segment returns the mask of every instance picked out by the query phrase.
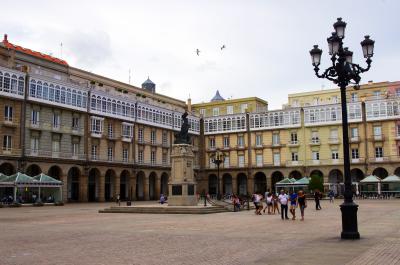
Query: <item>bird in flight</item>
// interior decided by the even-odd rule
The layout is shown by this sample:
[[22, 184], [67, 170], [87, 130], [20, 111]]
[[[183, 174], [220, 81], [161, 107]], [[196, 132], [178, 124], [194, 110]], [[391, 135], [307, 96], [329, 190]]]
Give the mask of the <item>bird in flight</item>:
[[198, 50], [197, 48], [196, 51], [197, 56], [199, 56], [200, 52], [199, 48]]
[[226, 46], [224, 44], [220, 49], [222, 50], [226, 48]]

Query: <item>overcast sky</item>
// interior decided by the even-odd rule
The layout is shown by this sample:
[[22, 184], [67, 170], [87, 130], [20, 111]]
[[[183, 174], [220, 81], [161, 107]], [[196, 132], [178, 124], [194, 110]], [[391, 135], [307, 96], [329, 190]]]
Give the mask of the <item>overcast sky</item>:
[[[309, 1], [303, 0], [218, 1], [214, 0], [204, 1], [153, 1], [149, 0], [135, 1], [73, 1], [12, 1], [2, 0], [2, 10], [0, 18], [0, 34], [8, 33], [10, 42], [61, 58], [60, 43], [64, 43], [62, 57], [72, 66], [126, 82], [131, 68], [131, 84], [138, 86], [149, 76], [157, 85], [157, 92], [184, 100], [190, 95], [193, 102], [209, 101], [218, 89], [223, 97], [230, 98], [257, 96], [268, 101], [271, 109], [277, 109], [287, 102], [287, 94], [334, 87], [327, 81], [314, 77], [309, 51], [313, 44], [320, 44], [323, 50], [322, 67], [329, 66], [326, 39], [333, 30], [332, 24], [341, 16], [347, 23], [345, 45], [355, 52], [353, 61], [365, 65], [360, 45], [364, 35], [369, 34], [376, 42], [372, 68], [362, 76], [362, 81], [399, 81], [400, 49], [400, 21], [398, 17], [400, 1], [396, 0]], [[195, 52], [197, 48], [201, 51], [198, 57]], [[224, 43], [227, 49], [219, 50]]]

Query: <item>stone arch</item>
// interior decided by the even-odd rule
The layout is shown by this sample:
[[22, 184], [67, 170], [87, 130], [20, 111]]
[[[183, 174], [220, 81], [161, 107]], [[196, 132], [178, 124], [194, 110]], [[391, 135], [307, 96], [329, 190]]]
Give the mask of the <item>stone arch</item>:
[[8, 176], [12, 175], [16, 173], [16, 171], [14, 167], [11, 163], [5, 162], [0, 165], [0, 173], [1, 173]]
[[260, 193], [264, 194], [267, 190], [267, 186], [266, 175], [262, 172], [257, 172], [254, 176], [254, 192], [259, 193]]
[[56, 165], [54, 165], [49, 168], [48, 173], [49, 176], [58, 180], [61, 180], [62, 176], [62, 171], [60, 167]]
[[123, 170], [120, 175], [120, 196], [121, 200], [126, 200], [130, 199], [131, 195], [130, 184], [130, 174], [128, 170]]
[[289, 178], [293, 178], [297, 180], [301, 179], [302, 177], [301, 171], [300, 173], [298, 170], [294, 170], [289, 173]]
[[344, 183], [343, 173], [338, 169], [334, 169], [330, 171], [328, 175], [328, 189], [333, 191], [334, 193], [335, 194], [340, 195], [344, 193], [344, 188], [343, 181]]
[[145, 174], [143, 171], [139, 171], [136, 175], [136, 196], [137, 200], [144, 200], [145, 180]]
[[275, 184], [280, 181], [283, 180], [284, 176], [283, 176], [282, 172], [278, 171], [276, 171], [271, 174], [271, 188], [273, 192], [274, 190], [275, 192], [276, 188]]
[[67, 193], [67, 197], [68, 201], [78, 201], [79, 199], [79, 185], [80, 187], [79, 181], [81, 174], [81, 173], [78, 167], [74, 167], [70, 168], [67, 174], [67, 186], [68, 184]]
[[149, 174], [149, 188], [148, 186], [149, 194], [149, 199], [152, 200], [156, 200], [158, 195], [157, 193], [156, 195], [156, 183], [157, 175], [154, 171]]
[[372, 174], [382, 179], [386, 178], [388, 175], [388, 174], [387, 170], [381, 167], [377, 167], [379, 168], [375, 168]]
[[237, 176], [237, 190], [239, 195], [247, 195], [248, 191], [247, 190], [247, 177], [245, 173], [239, 173]]
[[99, 191], [100, 187], [99, 186], [101, 173], [100, 172], [97, 168], [93, 168], [91, 169], [90, 169], [88, 177], [88, 201], [91, 202], [95, 201], [99, 199]]
[[216, 195], [217, 193], [218, 183], [217, 176], [214, 174], [210, 174], [208, 177], [208, 193], [212, 195]]
[[112, 169], [108, 169], [106, 172], [105, 176], [104, 187], [104, 197], [105, 201], [111, 201], [114, 199], [114, 195], [115, 185], [116, 174], [114, 170]]
[[166, 195], [168, 195], [168, 187], [169, 177], [167, 173], [165, 172], [164, 171], [161, 175], [161, 184], [160, 182], [161, 187], [160, 188], [161, 194]]
[[232, 176], [228, 173], [224, 173], [222, 177], [223, 183], [222, 187], [223, 189], [223, 194], [232, 194], [234, 193], [232, 185]]
[[351, 169], [350, 173], [351, 177], [351, 181], [352, 183], [359, 182], [365, 177], [363, 172], [361, 172], [363, 171], [357, 168], [352, 168], [354, 169]]
[[399, 167], [395, 169], [394, 174], [395, 175], [399, 176], [400, 178], [400, 167]]
[[26, 172], [27, 175], [32, 177], [37, 175], [41, 173], [42, 173], [42, 171], [40, 167], [36, 164], [32, 164], [27, 167]]

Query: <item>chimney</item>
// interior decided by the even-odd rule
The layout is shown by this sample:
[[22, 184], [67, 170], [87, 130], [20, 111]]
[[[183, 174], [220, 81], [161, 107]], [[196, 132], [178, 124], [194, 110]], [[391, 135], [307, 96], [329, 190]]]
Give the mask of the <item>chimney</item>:
[[369, 80], [368, 83], [369, 85], [373, 84], [373, 80]]
[[192, 110], [191, 101], [191, 98], [188, 98], [187, 103], [187, 107], [189, 114]]
[[4, 43], [8, 43], [8, 35], [6, 34], [4, 34], [4, 37], [3, 41]]

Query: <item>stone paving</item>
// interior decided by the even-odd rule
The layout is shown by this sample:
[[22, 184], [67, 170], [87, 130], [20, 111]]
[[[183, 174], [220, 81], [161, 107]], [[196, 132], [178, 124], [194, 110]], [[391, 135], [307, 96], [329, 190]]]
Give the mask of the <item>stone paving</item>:
[[[153, 264], [317, 264], [400, 264], [400, 200], [378, 201], [359, 201], [359, 229], [362, 239], [354, 241], [343, 241], [338, 238], [341, 230], [339, 200], [332, 204], [323, 200], [321, 211], [316, 211], [311, 201], [306, 211], [306, 220], [302, 222], [298, 220], [282, 221], [278, 215], [269, 215], [257, 216], [251, 211], [221, 213], [206, 215], [167, 215], [131, 214], [99, 214], [98, 210], [111, 205], [106, 203], [84, 204], [71, 204], [61, 207], [29, 207], [0, 209], [0, 264]], [[149, 205], [155, 202], [142, 202]]]

